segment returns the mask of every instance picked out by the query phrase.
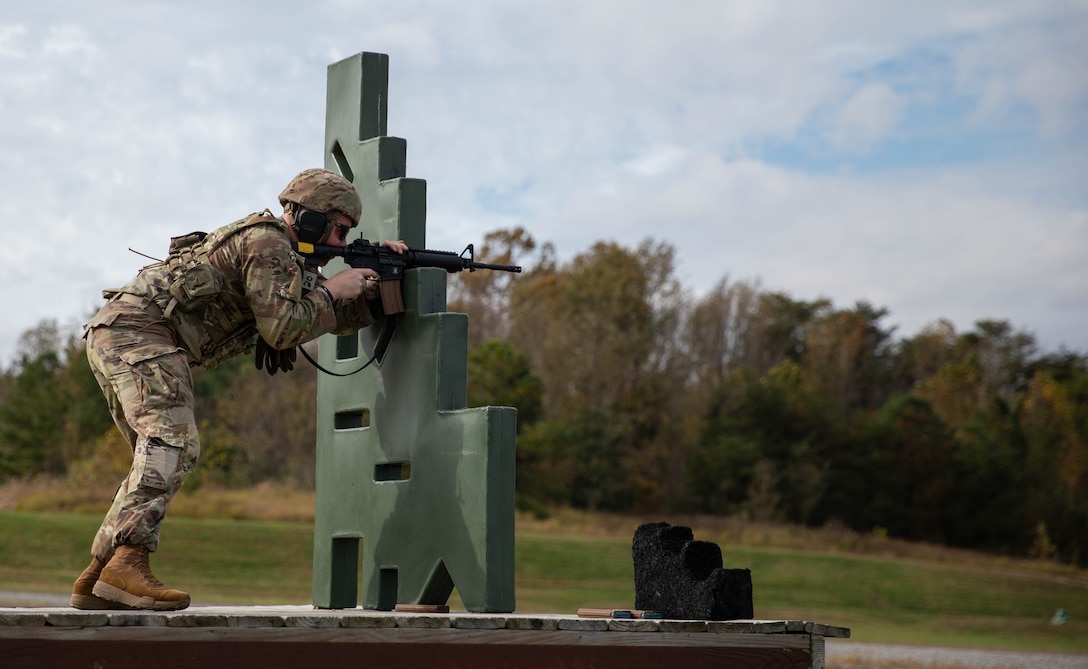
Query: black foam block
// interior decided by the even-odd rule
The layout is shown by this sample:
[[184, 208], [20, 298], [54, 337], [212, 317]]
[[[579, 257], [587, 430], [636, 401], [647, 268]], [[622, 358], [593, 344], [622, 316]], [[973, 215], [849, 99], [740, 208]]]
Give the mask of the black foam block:
[[640, 525], [636, 530], [632, 543], [635, 583], [635, 609], [656, 611], [669, 618], [700, 620], [732, 620], [753, 618], [753, 602], [751, 572], [747, 569], [724, 569], [721, 550], [715, 543], [695, 541], [690, 528], [659, 522]]

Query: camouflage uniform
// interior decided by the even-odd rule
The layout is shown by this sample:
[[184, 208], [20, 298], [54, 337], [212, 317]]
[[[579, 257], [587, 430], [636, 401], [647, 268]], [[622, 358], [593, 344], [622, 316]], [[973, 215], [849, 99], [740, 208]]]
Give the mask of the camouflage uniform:
[[[325, 290], [315, 290], [325, 279], [307, 268], [291, 248], [287, 223], [265, 211], [227, 225], [175, 253], [165, 262], [145, 267], [132, 282], [120, 289], [103, 292], [109, 301], [86, 326], [88, 360], [118, 427], [133, 449], [133, 464], [95, 538], [91, 554], [107, 562], [119, 544], [144, 545], [153, 552], [158, 546], [160, 524], [169, 502], [199, 459], [200, 447], [193, 410], [193, 382], [189, 367], [211, 368], [233, 356], [253, 350], [258, 334], [275, 349], [288, 349], [326, 333], [349, 334], [373, 322], [380, 308], [375, 289], [354, 300], [332, 301]], [[180, 303], [171, 288], [192, 264], [177, 261], [187, 253], [203, 262], [205, 273], [214, 289], [187, 303]]]

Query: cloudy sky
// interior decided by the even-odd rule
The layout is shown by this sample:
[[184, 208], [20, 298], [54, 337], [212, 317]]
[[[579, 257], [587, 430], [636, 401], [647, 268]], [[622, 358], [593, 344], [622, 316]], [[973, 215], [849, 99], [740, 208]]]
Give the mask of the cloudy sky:
[[130, 248], [161, 257], [172, 235], [218, 226], [275, 203], [280, 188], [302, 168], [322, 165], [327, 65], [365, 50], [390, 55], [389, 133], [408, 142], [408, 175], [428, 181], [428, 246], [456, 250], [496, 229], [521, 225], [567, 260], [602, 239], [633, 247], [648, 236], [677, 248], [679, 279], [697, 294], [727, 276], [806, 300], [826, 297], [845, 309], [862, 299], [886, 308], [899, 337], [910, 337], [936, 318], [949, 318], [962, 333], [980, 319], [1004, 319], [1035, 334], [1046, 350], [1088, 348], [1088, 0], [791, 2], [588, 0], [434, 2], [337, 0], [306, 2], [43, 0], [6, 4], [0, 15], [0, 187], [5, 239], [0, 248], [0, 367], [11, 363], [20, 334], [45, 319], [78, 324], [99, 306], [101, 288], [122, 285], [145, 263]]

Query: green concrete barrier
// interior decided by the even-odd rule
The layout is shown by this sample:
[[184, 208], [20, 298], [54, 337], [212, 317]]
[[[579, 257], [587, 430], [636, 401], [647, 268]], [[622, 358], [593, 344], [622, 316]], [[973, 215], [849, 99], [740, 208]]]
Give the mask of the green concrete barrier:
[[[445, 605], [455, 587], [467, 610], [475, 612], [510, 612], [514, 610], [514, 485], [516, 409], [507, 407], [467, 408], [467, 315], [446, 312], [446, 272], [438, 268], [409, 269], [403, 284], [406, 311], [347, 337], [324, 336], [320, 342], [319, 364], [338, 375], [353, 372], [373, 357], [376, 361], [361, 372], [344, 377], [319, 374], [313, 605], [320, 608], [354, 608], [361, 599], [364, 609], [392, 610], [397, 604]], [[388, 56], [363, 53], [329, 66], [324, 166], [352, 180], [365, 203], [358, 231], [369, 240], [402, 239], [413, 249], [426, 249], [426, 181], [405, 177], [406, 141], [386, 136]], [[337, 259], [325, 270], [328, 276], [344, 267]]]

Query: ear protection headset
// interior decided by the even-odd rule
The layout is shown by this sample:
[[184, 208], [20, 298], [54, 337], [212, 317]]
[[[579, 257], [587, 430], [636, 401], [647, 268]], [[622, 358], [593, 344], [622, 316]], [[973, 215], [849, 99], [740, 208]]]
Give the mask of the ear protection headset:
[[328, 238], [332, 224], [332, 218], [325, 213], [316, 212], [296, 205], [295, 209], [293, 226], [300, 242], [315, 244], [324, 243]]

